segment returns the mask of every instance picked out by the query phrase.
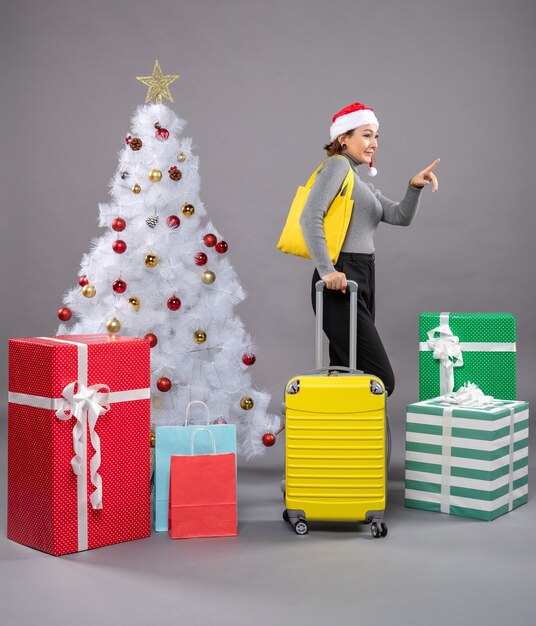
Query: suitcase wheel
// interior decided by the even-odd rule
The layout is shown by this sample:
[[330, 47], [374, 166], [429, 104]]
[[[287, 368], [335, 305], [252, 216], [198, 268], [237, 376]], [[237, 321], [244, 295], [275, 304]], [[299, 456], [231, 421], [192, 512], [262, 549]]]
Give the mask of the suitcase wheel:
[[287, 522], [291, 521], [289, 519], [288, 511], [285, 509], [283, 512], [282, 516], [284, 521]]
[[295, 531], [298, 535], [304, 535], [308, 533], [308, 526], [306, 520], [302, 518], [299, 518], [298, 521], [294, 527]]
[[378, 538], [387, 536], [388, 532], [388, 530], [387, 525], [383, 522], [382, 521], [379, 525], [377, 522], [373, 522], [371, 526], [371, 534], [373, 538]]

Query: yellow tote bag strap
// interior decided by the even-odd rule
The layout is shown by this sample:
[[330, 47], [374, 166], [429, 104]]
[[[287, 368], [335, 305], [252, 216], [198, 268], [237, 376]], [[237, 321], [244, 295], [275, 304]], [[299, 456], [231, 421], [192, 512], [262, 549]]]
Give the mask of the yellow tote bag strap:
[[[324, 166], [328, 159], [321, 163], [311, 175], [307, 182], [305, 186], [307, 189], [311, 189], [315, 181], [316, 177], [321, 170]], [[349, 167], [349, 171], [343, 182], [347, 182], [346, 180], [349, 176], [351, 169], [350, 163], [348, 162]], [[347, 159], [343, 156], [338, 154], [334, 155], [347, 161]]]
[[317, 175], [323, 167], [326, 161], [323, 161], [311, 175], [307, 182], [304, 188], [311, 189], [315, 181]]
[[337, 195], [332, 202], [324, 218], [324, 231], [327, 249], [330, 257], [333, 262], [337, 262], [349, 225], [353, 209], [352, 193], [354, 184], [354, 176], [353, 169], [350, 167], [346, 176]]
[[[337, 195], [342, 196], [348, 195], [351, 197], [353, 191], [354, 183], [354, 173], [352, 168], [349, 162], [348, 162], [349, 168], [345, 178]], [[338, 156], [348, 161], [347, 159], [341, 155], [336, 155]]]

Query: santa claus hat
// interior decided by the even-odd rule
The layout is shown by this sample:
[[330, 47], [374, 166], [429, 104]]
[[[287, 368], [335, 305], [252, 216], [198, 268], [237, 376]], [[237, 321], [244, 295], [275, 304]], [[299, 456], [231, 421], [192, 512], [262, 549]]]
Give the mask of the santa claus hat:
[[[376, 124], [379, 128], [379, 123], [374, 113], [372, 108], [366, 106], [356, 101], [344, 108], [333, 116], [330, 131], [330, 137], [331, 141], [350, 130], [369, 124]], [[371, 160], [369, 171], [369, 176], [375, 176], [377, 171]]]

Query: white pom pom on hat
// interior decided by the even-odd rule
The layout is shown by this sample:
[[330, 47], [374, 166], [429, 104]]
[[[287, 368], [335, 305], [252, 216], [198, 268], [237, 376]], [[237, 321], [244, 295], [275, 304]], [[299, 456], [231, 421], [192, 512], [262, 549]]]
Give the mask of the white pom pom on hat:
[[[349, 105], [341, 110], [333, 116], [330, 128], [330, 137], [331, 141], [348, 131], [367, 124], [376, 124], [379, 128], [379, 123], [372, 109], [358, 102]], [[373, 164], [373, 160], [371, 160], [368, 174], [373, 177], [377, 175], [377, 170]]]

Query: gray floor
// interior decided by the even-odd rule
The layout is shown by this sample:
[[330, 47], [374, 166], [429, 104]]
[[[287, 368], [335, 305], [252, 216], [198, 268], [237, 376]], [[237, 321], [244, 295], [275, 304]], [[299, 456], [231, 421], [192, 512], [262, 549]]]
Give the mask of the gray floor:
[[[281, 458], [281, 449], [274, 456], [239, 468], [239, 537], [232, 538], [171, 541], [165, 533], [154, 534], [149, 539], [56, 558], [13, 543], [5, 538], [5, 492], [2, 496], [0, 595], [3, 625], [148, 625], [164, 623], [187, 625], [226, 624], [254, 626], [268, 624], [375, 624], [414, 625], [497, 624], [522, 625], [534, 623], [536, 570], [535, 501], [491, 523], [482, 522], [403, 508], [402, 468], [396, 466], [391, 473], [387, 519], [390, 533], [386, 539], [372, 540], [368, 527], [352, 525], [316, 525], [308, 535], [300, 538], [281, 519], [280, 470], [272, 466], [274, 458]], [[3, 435], [1, 475], [5, 478], [5, 439]]]

